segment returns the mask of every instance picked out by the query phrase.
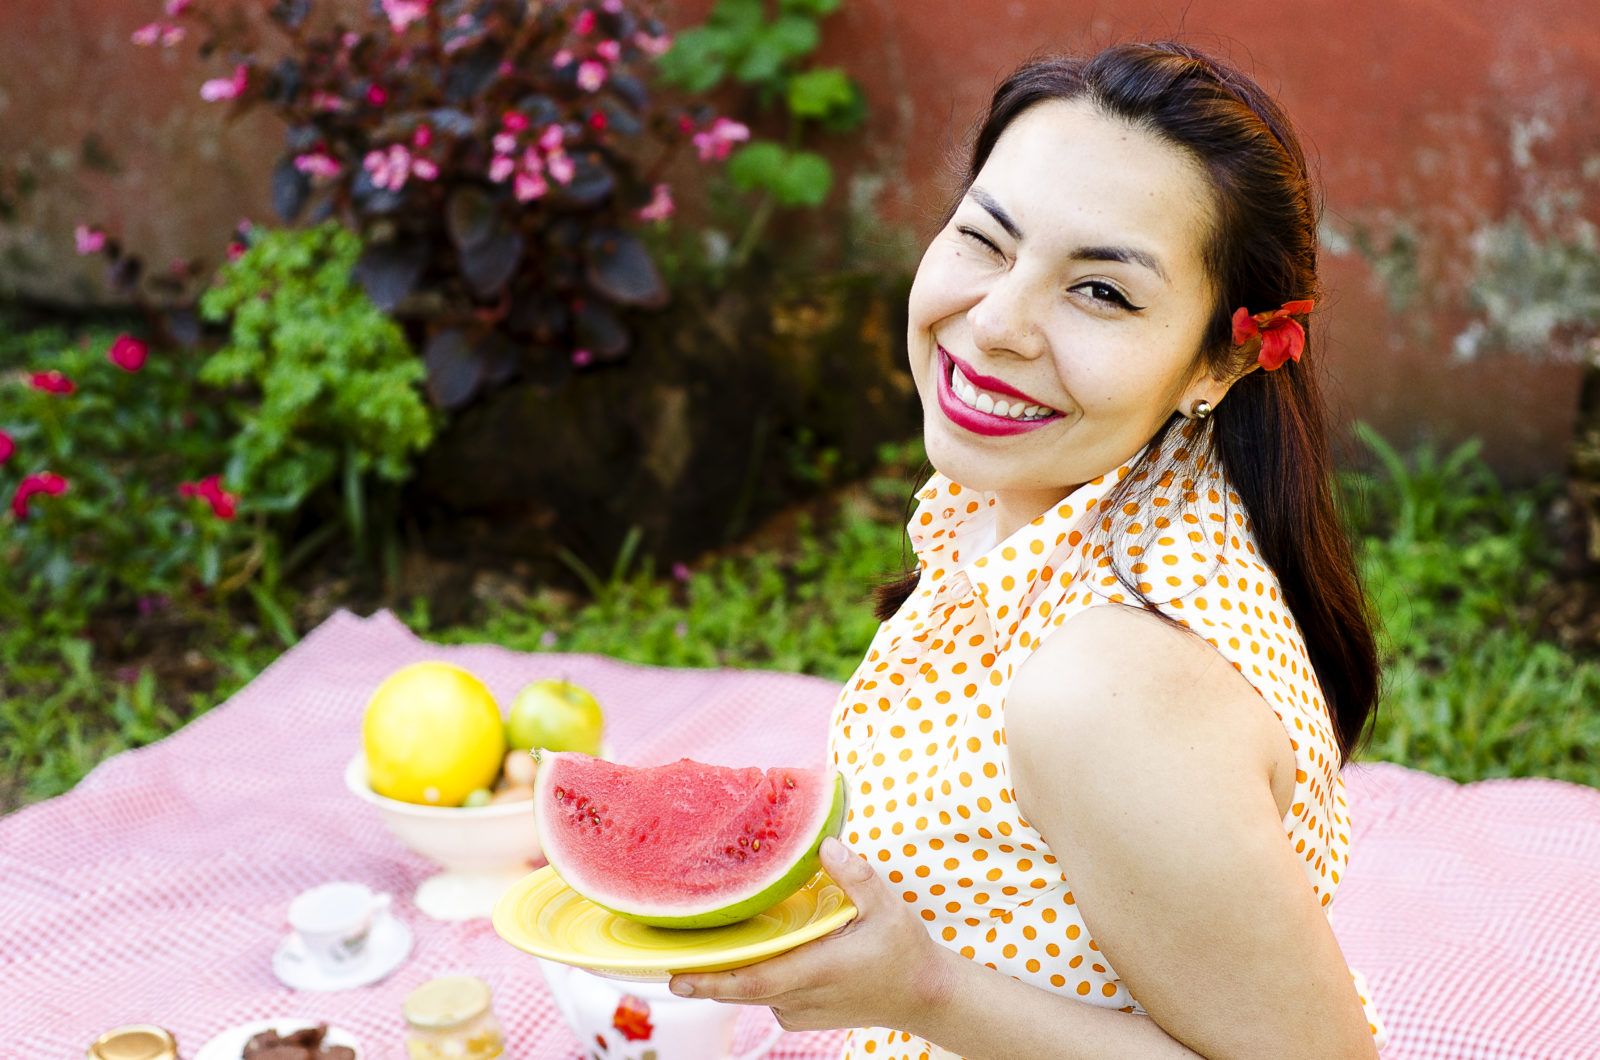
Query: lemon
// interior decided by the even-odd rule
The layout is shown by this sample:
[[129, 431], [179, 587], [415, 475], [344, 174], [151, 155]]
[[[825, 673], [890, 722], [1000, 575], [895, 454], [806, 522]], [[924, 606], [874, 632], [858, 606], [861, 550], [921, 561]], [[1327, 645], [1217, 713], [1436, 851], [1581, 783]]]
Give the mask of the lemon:
[[491, 692], [475, 675], [456, 665], [438, 661], [426, 661], [405, 666], [384, 679], [367, 704], [362, 731], [369, 785], [375, 793], [401, 801], [432, 805], [459, 806], [475, 788], [492, 788], [506, 752], [504, 723]]
[[599, 756], [604, 724], [603, 712], [596, 698], [585, 689], [564, 679], [548, 678], [532, 682], [521, 690], [513, 703], [506, 726], [509, 742], [513, 748], [524, 750], [538, 747], [553, 751], [576, 751], [595, 756]]

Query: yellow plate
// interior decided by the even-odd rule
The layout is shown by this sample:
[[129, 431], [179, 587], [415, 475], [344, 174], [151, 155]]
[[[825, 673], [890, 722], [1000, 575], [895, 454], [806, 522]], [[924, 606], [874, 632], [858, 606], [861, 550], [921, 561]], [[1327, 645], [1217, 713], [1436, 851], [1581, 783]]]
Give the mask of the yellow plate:
[[721, 927], [694, 929], [667, 929], [636, 923], [593, 904], [566, 885], [549, 865], [525, 876], [502, 895], [493, 909], [492, 924], [498, 934], [516, 947], [537, 956], [613, 978], [637, 981], [666, 981], [672, 974], [723, 970], [742, 966], [776, 955], [837, 930], [855, 917], [856, 909], [844, 892], [822, 871], [787, 899], [756, 917]]

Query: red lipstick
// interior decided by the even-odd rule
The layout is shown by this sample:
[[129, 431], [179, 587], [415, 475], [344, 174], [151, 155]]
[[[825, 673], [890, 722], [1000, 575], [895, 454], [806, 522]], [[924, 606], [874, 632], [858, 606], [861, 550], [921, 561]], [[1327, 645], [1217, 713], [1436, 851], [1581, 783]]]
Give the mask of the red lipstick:
[[[954, 361], [949, 352], [938, 346], [938, 403], [946, 418], [956, 425], [974, 433], [987, 436], [1006, 436], [1024, 433], [1052, 423], [1063, 417], [1059, 412], [1038, 419], [1022, 421], [981, 411], [968, 405], [955, 395], [951, 387], [951, 375]], [[1034, 404], [1041, 404], [1005, 385], [994, 386], [994, 381], [975, 375], [969, 375], [964, 366], [961, 371], [977, 385], [1014, 396]]]

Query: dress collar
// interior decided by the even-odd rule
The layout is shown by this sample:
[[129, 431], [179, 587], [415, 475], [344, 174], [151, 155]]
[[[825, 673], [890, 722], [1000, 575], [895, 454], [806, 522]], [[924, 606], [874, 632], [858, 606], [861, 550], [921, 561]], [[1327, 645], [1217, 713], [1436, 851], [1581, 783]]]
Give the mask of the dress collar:
[[1137, 596], [1115, 581], [1107, 548], [1115, 548], [1119, 565], [1154, 603], [1184, 595], [1217, 571], [1224, 549], [1212, 536], [1248, 535], [1248, 523], [1238, 521], [1243, 507], [1214, 462], [1190, 453], [1193, 429], [1175, 432], [1139, 476], [1155, 481], [1136, 486], [1119, 512], [1104, 512], [1101, 501], [1144, 458], [1149, 442], [1119, 466], [1079, 486], [1034, 519], [974, 558], [968, 552], [989, 542], [997, 497], [990, 491], [968, 489], [938, 471], [918, 491], [918, 503], [906, 528], [922, 569], [935, 586], [950, 579], [969, 579], [996, 631], [1006, 630], [1052, 579], [1063, 586], [1075, 577], [1100, 594], [1137, 603]]

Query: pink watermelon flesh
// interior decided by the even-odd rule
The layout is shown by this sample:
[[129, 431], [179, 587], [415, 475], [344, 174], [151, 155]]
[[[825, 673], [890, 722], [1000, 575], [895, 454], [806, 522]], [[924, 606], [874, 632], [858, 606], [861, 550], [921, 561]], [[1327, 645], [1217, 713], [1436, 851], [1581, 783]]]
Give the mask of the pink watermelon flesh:
[[654, 767], [630, 767], [577, 752], [541, 752], [535, 787], [535, 813], [544, 854], [562, 880], [585, 898], [632, 920], [669, 927], [712, 927], [756, 915], [797, 891], [820, 868], [820, 841], [840, 831], [845, 811], [843, 779], [833, 770], [734, 768], [699, 763], [689, 759]]

